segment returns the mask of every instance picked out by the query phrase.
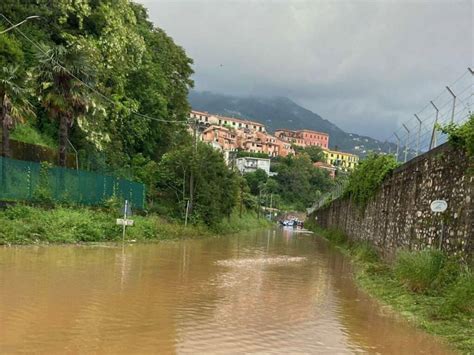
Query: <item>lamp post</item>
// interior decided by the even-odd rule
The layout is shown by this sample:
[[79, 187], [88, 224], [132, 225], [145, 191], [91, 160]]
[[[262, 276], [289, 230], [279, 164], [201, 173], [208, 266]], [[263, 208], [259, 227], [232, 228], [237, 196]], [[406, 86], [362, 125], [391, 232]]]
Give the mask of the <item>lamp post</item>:
[[7, 22], [11, 24], [11, 27], [8, 28], [0, 32], [0, 34], [3, 34], [15, 28], [32, 19], [37, 19], [41, 17], [36, 15], [26, 17], [24, 20], [14, 25], [2, 14], [0, 12], [0, 14]]

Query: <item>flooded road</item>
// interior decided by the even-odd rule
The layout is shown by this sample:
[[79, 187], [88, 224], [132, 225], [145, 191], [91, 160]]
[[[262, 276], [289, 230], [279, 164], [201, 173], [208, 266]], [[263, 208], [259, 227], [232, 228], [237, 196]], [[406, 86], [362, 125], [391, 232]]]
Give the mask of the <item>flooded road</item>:
[[0, 353], [24, 352], [47, 353], [207, 353], [222, 354], [247, 352], [342, 354], [347, 353], [416, 354], [445, 354], [449, 351], [433, 339], [403, 322], [383, 315], [379, 307], [355, 287], [351, 278], [350, 265], [339, 253], [318, 237], [279, 230], [271, 230], [213, 239], [130, 245], [123, 249], [119, 246], [64, 246], [9, 248], [0, 249]]

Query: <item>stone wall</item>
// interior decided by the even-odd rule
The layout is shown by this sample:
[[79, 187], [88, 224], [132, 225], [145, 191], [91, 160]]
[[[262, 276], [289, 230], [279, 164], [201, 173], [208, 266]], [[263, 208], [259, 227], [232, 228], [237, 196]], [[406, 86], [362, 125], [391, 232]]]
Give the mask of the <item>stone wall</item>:
[[[345, 232], [351, 240], [370, 241], [382, 257], [392, 259], [398, 249], [416, 250], [428, 247], [439, 247], [451, 254], [460, 254], [472, 261], [474, 245], [474, 175], [468, 172], [471, 167], [464, 151], [445, 144], [410, 161], [398, 168], [386, 179], [373, 199], [362, 209], [354, 204], [349, 198], [339, 198], [328, 206], [317, 210], [309, 218], [316, 219], [317, 224], [325, 228], [337, 228]], [[437, 199], [447, 200], [448, 208], [444, 213], [435, 215], [430, 208], [430, 202]]]

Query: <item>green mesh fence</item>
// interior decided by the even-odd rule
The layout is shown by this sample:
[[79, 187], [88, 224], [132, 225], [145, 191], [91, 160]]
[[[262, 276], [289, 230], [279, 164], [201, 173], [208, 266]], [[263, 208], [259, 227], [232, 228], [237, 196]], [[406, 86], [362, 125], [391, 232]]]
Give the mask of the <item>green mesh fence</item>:
[[49, 165], [0, 157], [0, 200], [31, 200], [47, 197], [59, 202], [77, 203], [87, 205], [99, 205], [113, 196], [123, 200], [128, 199], [134, 208], [143, 209], [145, 198], [145, 188], [143, 184], [111, 176], [103, 175], [87, 171], [56, 167]]

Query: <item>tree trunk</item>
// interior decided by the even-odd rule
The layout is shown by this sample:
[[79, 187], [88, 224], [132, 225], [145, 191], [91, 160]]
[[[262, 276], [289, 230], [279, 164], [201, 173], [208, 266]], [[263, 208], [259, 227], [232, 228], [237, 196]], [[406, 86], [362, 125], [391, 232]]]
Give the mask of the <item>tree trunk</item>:
[[8, 158], [11, 156], [10, 151], [10, 143], [9, 130], [10, 128], [8, 124], [7, 115], [7, 105], [6, 99], [4, 93], [0, 98], [0, 110], [1, 108], [0, 117], [0, 121], [2, 128], [2, 150], [1, 155]]
[[[2, 148], [0, 156], [5, 156], [5, 147], [4, 149], [5, 139], [4, 134], [6, 123], [6, 115], [7, 111], [5, 99], [5, 94], [1, 92], [0, 97], [0, 125], [2, 128]], [[1, 169], [0, 184], [0, 188], [3, 192], [7, 192], [8, 188], [7, 179], [7, 163], [6, 159], [1, 159], [2, 163]]]
[[59, 133], [59, 165], [63, 167], [67, 166], [66, 165], [67, 155], [68, 133], [68, 119], [66, 115], [62, 115], [60, 120]]

